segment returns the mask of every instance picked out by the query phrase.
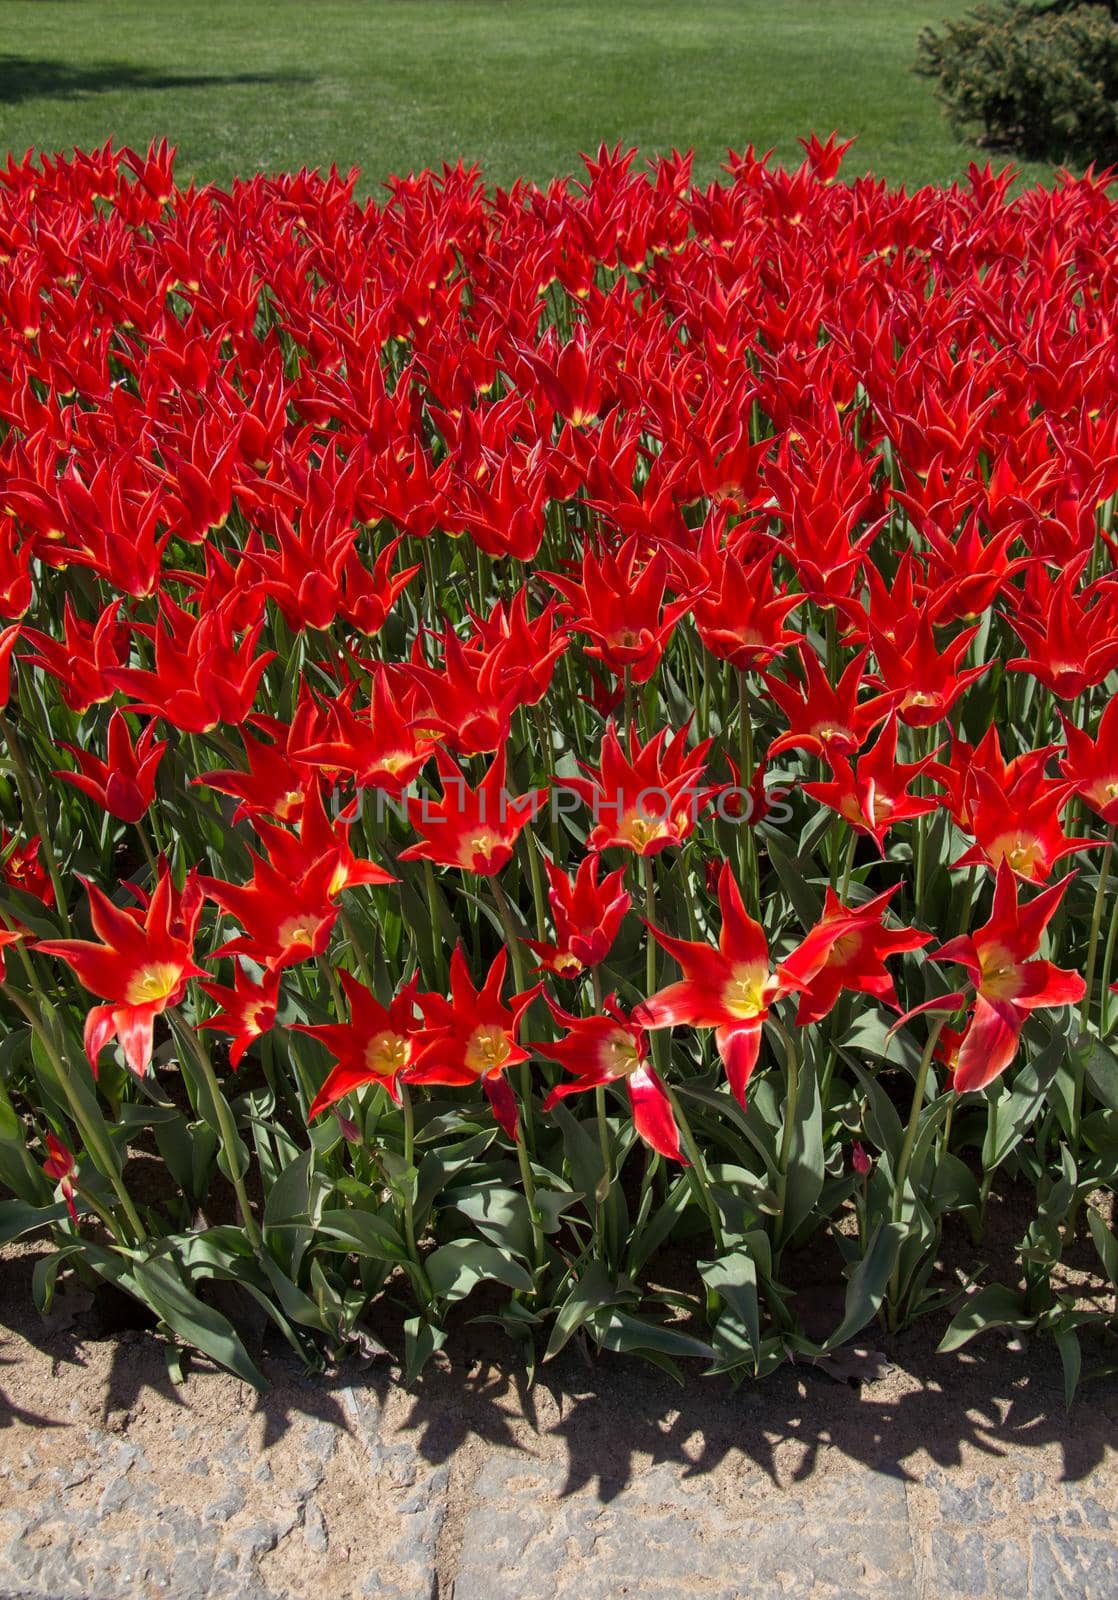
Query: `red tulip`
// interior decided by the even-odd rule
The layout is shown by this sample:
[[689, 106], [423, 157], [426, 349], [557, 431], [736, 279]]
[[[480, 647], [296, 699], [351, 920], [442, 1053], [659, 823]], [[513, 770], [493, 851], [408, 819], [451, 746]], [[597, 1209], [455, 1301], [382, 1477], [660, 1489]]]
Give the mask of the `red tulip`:
[[99, 1053], [112, 1039], [119, 1038], [128, 1067], [139, 1077], [145, 1076], [151, 1061], [154, 1019], [181, 999], [189, 978], [207, 976], [192, 960], [192, 946], [202, 907], [201, 882], [192, 872], [181, 892], [174, 888], [168, 866], [163, 862], [150, 902], [142, 909], [116, 907], [95, 885], [85, 880], [93, 930], [100, 942], [77, 940], [39, 940], [34, 947], [39, 953], [65, 960], [84, 987], [110, 1003], [92, 1008], [87, 1015], [84, 1039], [88, 1059], [96, 1075]]

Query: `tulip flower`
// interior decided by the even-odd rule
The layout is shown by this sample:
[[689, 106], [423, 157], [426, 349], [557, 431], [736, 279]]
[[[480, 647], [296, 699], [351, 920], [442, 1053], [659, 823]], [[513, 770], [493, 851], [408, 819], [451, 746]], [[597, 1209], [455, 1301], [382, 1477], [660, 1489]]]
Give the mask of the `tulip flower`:
[[666, 728], [642, 746], [633, 727], [628, 732], [628, 755], [619, 741], [614, 723], [608, 723], [602, 742], [598, 769], [581, 764], [588, 777], [564, 777], [564, 787], [574, 792], [590, 807], [595, 820], [586, 843], [595, 852], [614, 846], [631, 850], [640, 856], [651, 856], [670, 846], [679, 845], [695, 828], [703, 803], [718, 792], [716, 786], [702, 785], [709, 739], [689, 751], [686, 746], [690, 723], [670, 734]]
[[513, 995], [507, 1004], [501, 997], [509, 953], [503, 948], [495, 958], [480, 989], [474, 987], [459, 944], [450, 958], [450, 999], [431, 992], [418, 992], [416, 999], [427, 1028], [426, 1039], [407, 1071], [407, 1082], [461, 1085], [480, 1083], [502, 1128], [514, 1142], [519, 1136], [516, 1100], [505, 1076], [509, 1068], [530, 1058], [529, 1052], [516, 1041], [520, 1019], [537, 994], [539, 987]]
[[74, 757], [80, 767], [77, 773], [61, 769], [52, 774], [82, 791], [106, 812], [127, 823], [136, 824], [148, 811], [154, 798], [156, 773], [167, 744], [166, 740], [155, 744], [155, 723], [149, 723], [133, 746], [126, 718], [120, 711], [113, 711], [107, 734], [107, 761], [103, 762], [90, 752], [65, 743], [59, 745]]
[[14, 889], [34, 897], [48, 908], [54, 906], [55, 894], [49, 872], [40, 859], [41, 836], [35, 835], [21, 843], [16, 842], [16, 837], [0, 825], [0, 879]]
[[917, 950], [930, 943], [933, 936], [911, 928], [886, 929], [881, 921], [886, 907], [897, 891], [894, 887], [856, 909], [844, 906], [832, 890], [827, 890], [822, 917], [788, 958], [780, 962], [777, 970], [782, 991], [800, 991], [796, 1022], [802, 1026], [828, 1015], [843, 990], [868, 994], [899, 1010], [894, 984], [884, 962], [894, 955]]
[[252, 850], [248, 851], [254, 870], [250, 882], [238, 885], [200, 874], [197, 882], [211, 900], [242, 925], [243, 933], [219, 946], [216, 955], [241, 954], [272, 971], [316, 957], [325, 951], [339, 911], [330, 898], [336, 865], [329, 855], [321, 857], [297, 880]]
[[0, 928], [0, 983], [5, 982], [7, 977], [5, 950], [25, 936], [25, 930], [19, 928], [10, 930]]
[[192, 779], [193, 784], [202, 785], [237, 798], [239, 802], [231, 817], [234, 824], [244, 817], [272, 817], [282, 822], [289, 822], [301, 812], [306, 796], [311, 771], [310, 766], [291, 753], [289, 735], [294, 731], [277, 722], [272, 725], [277, 736], [274, 742], [267, 742], [249, 734], [247, 727], [239, 729], [244, 746], [248, 770], [222, 769], [205, 772]]
[[802, 791], [820, 801], [841, 816], [858, 832], [871, 836], [880, 850], [884, 848], [885, 834], [897, 823], [934, 812], [941, 802], [937, 797], [911, 795], [908, 787], [928, 769], [933, 759], [932, 754], [913, 764], [898, 763], [896, 759], [898, 732], [896, 714], [891, 714], [873, 747], [858, 757], [856, 768], [844, 757], [836, 753], [828, 757], [834, 776], [831, 781], [803, 783]]
[[12, 654], [21, 634], [21, 624], [15, 623], [0, 630], [0, 713], [7, 705], [10, 694], [10, 667]]
[[975, 837], [975, 843], [951, 865], [953, 871], [977, 865], [997, 870], [1004, 860], [1022, 879], [1037, 884], [1045, 882], [1056, 864], [1069, 855], [1098, 846], [1103, 841], [1068, 837], [1063, 830], [1059, 816], [1075, 788], [1074, 782], [1047, 779], [1038, 764], [1029, 768], [1007, 789], [988, 773], [976, 767], [968, 774], [968, 829]]
[[57, 1185], [73, 1222], [76, 1226], [79, 1221], [75, 1198], [75, 1179], [78, 1168], [73, 1152], [53, 1132], [47, 1132], [46, 1137], [48, 1157], [42, 1164], [43, 1173]]
[[744, 1106], [747, 1083], [758, 1058], [763, 1024], [771, 1002], [782, 993], [780, 982], [771, 972], [767, 942], [761, 925], [749, 916], [728, 863], [723, 863], [717, 882], [722, 919], [718, 947], [673, 937], [647, 923], [649, 932], [683, 969], [685, 977], [657, 992], [635, 1008], [634, 1015], [643, 1026], [652, 1029], [683, 1024], [700, 1028], [714, 1028], [716, 1044], [734, 1097]]
[[110, 671], [123, 665], [127, 658], [128, 631], [118, 619], [119, 601], [106, 607], [95, 623], [86, 622], [77, 615], [68, 593], [62, 603], [62, 640], [27, 626], [23, 626], [23, 638], [38, 652], [18, 659], [46, 672], [56, 680], [65, 703], [77, 713], [112, 698], [115, 686], [107, 677]]
[[769, 745], [769, 759], [786, 750], [799, 748], [817, 755], [850, 755], [861, 747], [872, 730], [886, 719], [897, 697], [894, 691], [859, 701], [858, 694], [865, 681], [863, 674], [868, 651], [863, 650], [846, 666], [836, 686], [832, 688], [812, 647], [803, 644], [799, 650], [804, 673], [799, 685], [793, 685], [766, 672], [764, 676], [771, 695], [789, 720], [789, 728]]
[[264, 627], [263, 618], [249, 629], [240, 641], [235, 640], [231, 609], [228, 605], [195, 617], [163, 593], [160, 600], [161, 619], [154, 629], [154, 668], [120, 667], [105, 669], [106, 681], [134, 701], [133, 710], [162, 718], [186, 732], [201, 733], [211, 731], [221, 722], [242, 723], [250, 715], [259, 680], [275, 652], [254, 653]]
[[743, 671], [760, 670], [801, 641], [802, 635], [783, 626], [789, 614], [804, 602], [801, 593], [776, 593], [772, 578], [773, 552], [747, 564], [729, 551], [717, 551], [708, 545], [703, 553], [703, 564], [710, 586], [694, 600], [693, 611], [696, 628], [704, 645], [712, 654]]
[[506, 755], [503, 746], [476, 788], [470, 788], [455, 763], [440, 753], [435, 756], [444, 793], [439, 801], [415, 797], [408, 802], [409, 818], [421, 839], [400, 853], [400, 860], [426, 859], [489, 877], [501, 871], [512, 858], [516, 839], [547, 797], [546, 787], [515, 797], [506, 792]]
[[[1075, 874], [1070, 874], [1023, 906], [1019, 904], [1018, 880], [1007, 860], [998, 866], [991, 917], [975, 932], [949, 941], [928, 957], [938, 962], [957, 962], [966, 968], [975, 986], [972, 1014], [955, 1059], [953, 1085], [960, 1093], [985, 1087], [1007, 1069], [1017, 1052], [1021, 1030], [1031, 1011], [1078, 1003], [1086, 992], [1082, 975], [1034, 957], [1042, 936]], [[963, 996], [946, 997], [962, 1002]]]
[[538, 1054], [557, 1062], [576, 1077], [576, 1082], [556, 1085], [544, 1101], [544, 1112], [565, 1097], [622, 1081], [628, 1095], [636, 1131], [645, 1144], [658, 1153], [687, 1166], [680, 1148], [680, 1134], [666, 1089], [648, 1058], [645, 1030], [633, 1014], [627, 1017], [611, 994], [603, 1003], [603, 1014], [586, 1017], [574, 1016], [547, 1000], [553, 1014], [568, 1030], [561, 1039], [533, 1045]]
[[666, 557], [661, 551], [644, 560], [639, 539], [632, 537], [614, 554], [584, 554], [579, 580], [552, 572], [547, 579], [565, 597], [564, 620], [572, 630], [593, 640], [586, 651], [619, 677], [628, 671], [634, 683], [645, 683], [656, 669], [674, 625], [690, 608], [689, 598], [663, 603], [668, 570]]
[[1060, 770], [1104, 822], [1111, 825], [1118, 824], [1118, 697], [1107, 700], [1094, 737], [1075, 727], [1066, 717], [1062, 717], [1066, 740], [1066, 757], [1059, 762]]
[[1038, 575], [1036, 590], [1026, 593], [1029, 610], [1021, 609], [1007, 619], [1030, 653], [1007, 661], [1009, 671], [1028, 672], [1060, 699], [1072, 700], [1086, 689], [1102, 682], [1118, 663], [1118, 599], [1112, 583], [1075, 588], [1084, 563], [1083, 558], [1054, 581], [1045, 567]]
[[337, 1061], [307, 1110], [308, 1124], [320, 1113], [357, 1088], [373, 1083], [384, 1088], [395, 1101], [401, 1100], [398, 1079], [414, 1065], [427, 1037], [416, 1018], [417, 979], [413, 976], [396, 994], [385, 1008], [353, 975], [341, 968], [336, 974], [351, 1008], [348, 1022], [324, 1024], [294, 1024], [296, 1029], [321, 1041]]
[[549, 860], [544, 863], [550, 884], [548, 895], [556, 930], [555, 944], [529, 939], [523, 941], [540, 957], [543, 966], [563, 976], [574, 976], [587, 968], [599, 966], [607, 957], [631, 903], [631, 897], [623, 887], [624, 867], [610, 873], [598, 884], [599, 857], [587, 854], [580, 863], [573, 881]]
[[234, 967], [234, 983], [232, 987], [209, 981], [202, 982], [200, 988], [224, 1009], [196, 1025], [200, 1028], [215, 1030], [229, 1035], [233, 1041], [229, 1050], [229, 1065], [236, 1071], [247, 1049], [258, 1038], [270, 1031], [275, 1022], [280, 978], [278, 971], [265, 970], [262, 980], [258, 984], [248, 976], [239, 960]]
[[99, 942], [80, 940], [37, 940], [36, 952], [62, 959], [71, 967], [84, 987], [110, 1003], [93, 1007], [87, 1015], [84, 1033], [85, 1050], [95, 1076], [100, 1051], [114, 1038], [119, 1039], [127, 1065], [139, 1077], [145, 1076], [151, 1063], [154, 1019], [182, 998], [188, 979], [207, 976], [192, 960], [192, 948], [203, 901], [200, 880], [191, 872], [182, 891], [175, 890], [168, 866], [163, 861], [151, 900], [142, 908], [117, 908], [98, 887], [85, 879], [92, 926]]

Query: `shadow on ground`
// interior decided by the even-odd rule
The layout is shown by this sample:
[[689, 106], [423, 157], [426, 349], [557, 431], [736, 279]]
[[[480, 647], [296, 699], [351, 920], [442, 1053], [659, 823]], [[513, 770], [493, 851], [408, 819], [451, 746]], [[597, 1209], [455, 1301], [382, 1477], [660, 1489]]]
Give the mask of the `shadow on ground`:
[[110, 60], [79, 65], [62, 60], [6, 54], [0, 54], [0, 104], [10, 105], [36, 99], [74, 100], [112, 91], [139, 92], [214, 87], [306, 83], [312, 81], [312, 75], [295, 69], [263, 73], [247, 72], [181, 73]]
[[[823, 1451], [903, 1481], [921, 1476], [929, 1458], [943, 1467], [957, 1466], [970, 1451], [992, 1458], [1058, 1446], [1064, 1481], [1081, 1481], [1102, 1463], [1117, 1433], [1118, 1389], [1112, 1382], [1087, 1384], [1070, 1415], [1065, 1409], [1058, 1363], [1044, 1344], [1014, 1347], [996, 1333], [949, 1357], [936, 1354], [934, 1330], [919, 1327], [890, 1341], [869, 1381], [857, 1387], [835, 1381], [812, 1367], [788, 1366], [758, 1387], [695, 1377], [680, 1389], [660, 1371], [626, 1357], [591, 1360], [573, 1344], [528, 1387], [510, 1350], [500, 1345], [428, 1372], [408, 1396], [400, 1390], [397, 1370], [388, 1359], [367, 1365], [347, 1361], [325, 1376], [308, 1378], [285, 1353], [263, 1361], [273, 1387], [250, 1404], [263, 1419], [266, 1447], [304, 1418], [350, 1428], [346, 1390], [392, 1412], [417, 1454], [437, 1466], [478, 1444], [533, 1455], [560, 1455], [566, 1470], [565, 1494], [591, 1486], [601, 1502], [610, 1502], [650, 1463], [675, 1463], [683, 1478], [713, 1472], [732, 1454], [744, 1456], [783, 1487], [810, 1479]], [[32, 1396], [21, 1389], [5, 1417], [4, 1372], [0, 1371], [0, 1428], [14, 1420], [47, 1428], [64, 1421], [59, 1401], [84, 1366], [97, 1367], [103, 1417], [131, 1411], [153, 1392], [189, 1413], [190, 1385], [180, 1391], [167, 1374], [161, 1343], [139, 1329], [90, 1331], [88, 1316], [44, 1327], [30, 1303], [30, 1280], [34, 1256], [5, 1259], [0, 1300], [0, 1364], [15, 1366], [23, 1338], [50, 1357], [55, 1384]]]

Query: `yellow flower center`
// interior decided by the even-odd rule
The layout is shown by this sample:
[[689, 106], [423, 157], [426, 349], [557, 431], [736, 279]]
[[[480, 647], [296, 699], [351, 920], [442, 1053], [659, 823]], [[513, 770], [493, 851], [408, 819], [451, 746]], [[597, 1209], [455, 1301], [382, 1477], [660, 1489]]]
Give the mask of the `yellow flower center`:
[[1013, 870], [1024, 875], [1031, 875], [1039, 865], [1043, 865], [1043, 856], [1039, 841], [1035, 837], [1028, 839], [1018, 835], [999, 836], [992, 843], [988, 852], [991, 861], [996, 867], [1004, 858]]
[[139, 969], [127, 986], [125, 1000], [129, 1005], [144, 1005], [164, 1000], [176, 989], [182, 978], [182, 966], [174, 963], [156, 962]]
[[484, 830], [464, 840], [460, 852], [459, 860], [462, 867], [471, 868], [475, 859], [480, 856], [487, 861], [503, 843], [499, 835], [490, 830]]
[[507, 1059], [511, 1050], [511, 1042], [507, 1033], [497, 1024], [481, 1025], [473, 1031], [467, 1043], [465, 1054], [465, 1065], [478, 1076], [484, 1076], [498, 1069]]
[[314, 930], [304, 921], [297, 918], [291, 918], [279, 928], [279, 941], [282, 946], [287, 947], [299, 945], [312, 946], [314, 938]]
[[626, 1030], [619, 1028], [605, 1038], [601, 1046], [601, 1058], [604, 1071], [612, 1077], [629, 1076], [640, 1066], [640, 1056], [632, 1036]]
[[764, 995], [765, 973], [754, 966], [737, 965], [733, 969], [733, 974], [726, 984], [723, 994], [723, 1002], [727, 1010], [736, 1018], [746, 1019], [758, 1016], [767, 1008]]
[[383, 1077], [392, 1077], [407, 1064], [409, 1052], [409, 1042], [406, 1036], [387, 1030], [374, 1035], [366, 1047], [365, 1058], [369, 1070]]
[[663, 836], [668, 830], [665, 821], [659, 818], [650, 818], [638, 811], [627, 813], [622, 819], [618, 828], [618, 836], [622, 841], [638, 851], [642, 850], [652, 841]]

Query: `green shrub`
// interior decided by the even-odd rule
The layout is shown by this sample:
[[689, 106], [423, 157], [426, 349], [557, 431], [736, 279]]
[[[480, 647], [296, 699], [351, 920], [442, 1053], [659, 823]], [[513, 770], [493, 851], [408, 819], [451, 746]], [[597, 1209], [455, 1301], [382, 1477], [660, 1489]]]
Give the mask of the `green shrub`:
[[1014, 150], [1028, 159], [1078, 159], [1108, 162], [1118, 159], [1118, 25], [1111, 7], [1102, 4], [1039, 8], [1016, 0], [996, 0], [943, 25], [942, 32], [925, 28], [918, 41], [917, 72], [936, 81], [936, 91], [954, 128], [969, 133], [979, 123], [985, 144]]

